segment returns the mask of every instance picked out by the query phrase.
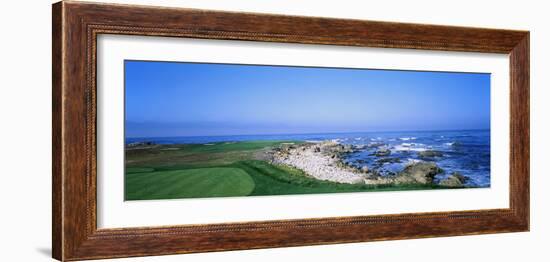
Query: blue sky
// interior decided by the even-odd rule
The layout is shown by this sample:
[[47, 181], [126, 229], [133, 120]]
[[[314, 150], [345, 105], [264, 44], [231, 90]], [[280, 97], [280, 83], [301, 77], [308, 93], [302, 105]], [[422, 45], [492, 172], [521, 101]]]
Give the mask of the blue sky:
[[274, 66], [136, 61], [125, 61], [125, 116], [127, 137], [157, 137], [268, 134], [420, 130], [485, 129], [490, 128], [490, 74], [351, 69]]

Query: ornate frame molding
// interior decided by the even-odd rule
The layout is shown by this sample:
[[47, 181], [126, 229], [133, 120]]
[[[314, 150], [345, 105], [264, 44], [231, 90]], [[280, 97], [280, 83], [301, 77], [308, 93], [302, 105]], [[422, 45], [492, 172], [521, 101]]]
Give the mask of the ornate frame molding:
[[[245, 249], [431, 237], [529, 231], [529, 31], [519, 31], [335, 19], [210, 11], [189, 9], [121, 5], [63, 1], [53, 5], [53, 78], [52, 82], [53, 170], [53, 257], [61, 261]], [[256, 222], [111, 229], [97, 229], [96, 221], [96, 44], [98, 34], [117, 34], [258, 41], [433, 50], [501, 53], [510, 54], [511, 118], [510, 208], [486, 210], [307, 219]]]

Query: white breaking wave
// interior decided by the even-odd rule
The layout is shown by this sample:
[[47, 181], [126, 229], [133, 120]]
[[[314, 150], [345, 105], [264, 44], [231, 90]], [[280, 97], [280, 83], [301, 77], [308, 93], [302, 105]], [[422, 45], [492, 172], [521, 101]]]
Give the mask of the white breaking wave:
[[396, 151], [418, 151], [416, 152], [424, 151], [428, 150], [428, 148], [420, 147], [412, 147], [416, 144], [407, 143], [403, 143], [400, 145], [393, 146]]
[[409, 158], [408, 157], [407, 162], [405, 165], [415, 164], [416, 163], [421, 162], [420, 160], [416, 159]]

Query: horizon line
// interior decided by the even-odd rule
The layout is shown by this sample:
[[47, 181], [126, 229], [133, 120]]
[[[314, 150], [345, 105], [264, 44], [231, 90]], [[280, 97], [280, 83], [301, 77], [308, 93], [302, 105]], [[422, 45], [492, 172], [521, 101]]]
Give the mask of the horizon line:
[[124, 137], [124, 139], [154, 138], [176, 138], [187, 137], [191, 138], [196, 137], [224, 137], [247, 136], [270, 136], [270, 135], [274, 136], [281, 135], [310, 135], [333, 134], [342, 134], [365, 133], [390, 132], [431, 132], [454, 131], [481, 131], [490, 130], [490, 126], [489, 128], [459, 129], [442, 129], [430, 130], [426, 129], [420, 130], [392, 130], [370, 131], [364, 131], [342, 132], [316, 132], [310, 133], [312, 132], [298, 133], [273, 133], [269, 134], [265, 133], [261, 134], [241, 134], [219, 135], [203, 135], [165, 136], [146, 136]]

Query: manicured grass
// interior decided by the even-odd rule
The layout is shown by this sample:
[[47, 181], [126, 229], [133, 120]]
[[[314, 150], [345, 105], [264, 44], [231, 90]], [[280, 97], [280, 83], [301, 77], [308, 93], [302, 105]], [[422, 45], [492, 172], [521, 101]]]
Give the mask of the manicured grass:
[[250, 194], [254, 189], [254, 181], [246, 172], [238, 168], [221, 167], [217, 168], [210, 168], [188, 169], [169, 171], [158, 171], [142, 173], [127, 173], [125, 184], [125, 200], [166, 199], [212, 197], [245, 196]]
[[167, 145], [160, 145], [144, 149], [132, 149], [126, 150], [126, 168], [149, 168], [169, 170], [190, 168], [213, 167], [226, 165], [245, 160], [258, 159], [257, 154], [267, 151], [283, 143], [300, 143], [292, 141], [248, 141], [244, 142], [225, 142], [206, 144], [189, 144]]
[[243, 196], [255, 196], [301, 194], [349, 192], [409, 190], [443, 188], [436, 185], [382, 185], [378, 186], [346, 184], [318, 180], [308, 176], [300, 170], [286, 166], [277, 166], [262, 160], [261, 154], [272, 148], [288, 141], [246, 141], [248, 142], [203, 144], [161, 145], [146, 149], [132, 150], [126, 150], [125, 200], [167, 199]]
[[255, 185], [254, 191], [250, 195], [262, 196], [267, 195], [307, 194], [320, 193], [331, 193], [376, 191], [414, 190], [436, 188], [442, 188], [435, 185], [398, 185], [400, 186], [376, 185], [346, 184], [319, 180], [312, 178], [306, 175], [300, 170], [285, 166], [276, 166], [263, 161], [252, 160], [250, 161], [243, 161], [236, 163], [232, 166], [238, 167], [244, 170], [254, 179]]
[[411, 190], [437, 188], [433, 186], [415, 185], [385, 186], [360, 185], [344, 184], [317, 180], [307, 176], [302, 171], [292, 168], [272, 165], [264, 161], [251, 160], [249, 161], [240, 161], [226, 167], [211, 167], [165, 171], [157, 171], [126, 174], [126, 200], [170, 199], [245, 196], [255, 196], [303, 194], [375, 191], [400, 190]]
[[[206, 152], [210, 153], [229, 152], [233, 151], [256, 150], [279, 145], [286, 142], [284, 141], [279, 141], [261, 140], [259, 141], [233, 142], [223, 142], [204, 144], [186, 144], [181, 146], [180, 149], [185, 150], [188, 152], [197, 153], [201, 153]], [[290, 141], [285, 141], [292, 144], [296, 142]]]
[[126, 173], [142, 173], [153, 172], [154, 170], [153, 168], [135, 167], [130, 167], [126, 168]]

